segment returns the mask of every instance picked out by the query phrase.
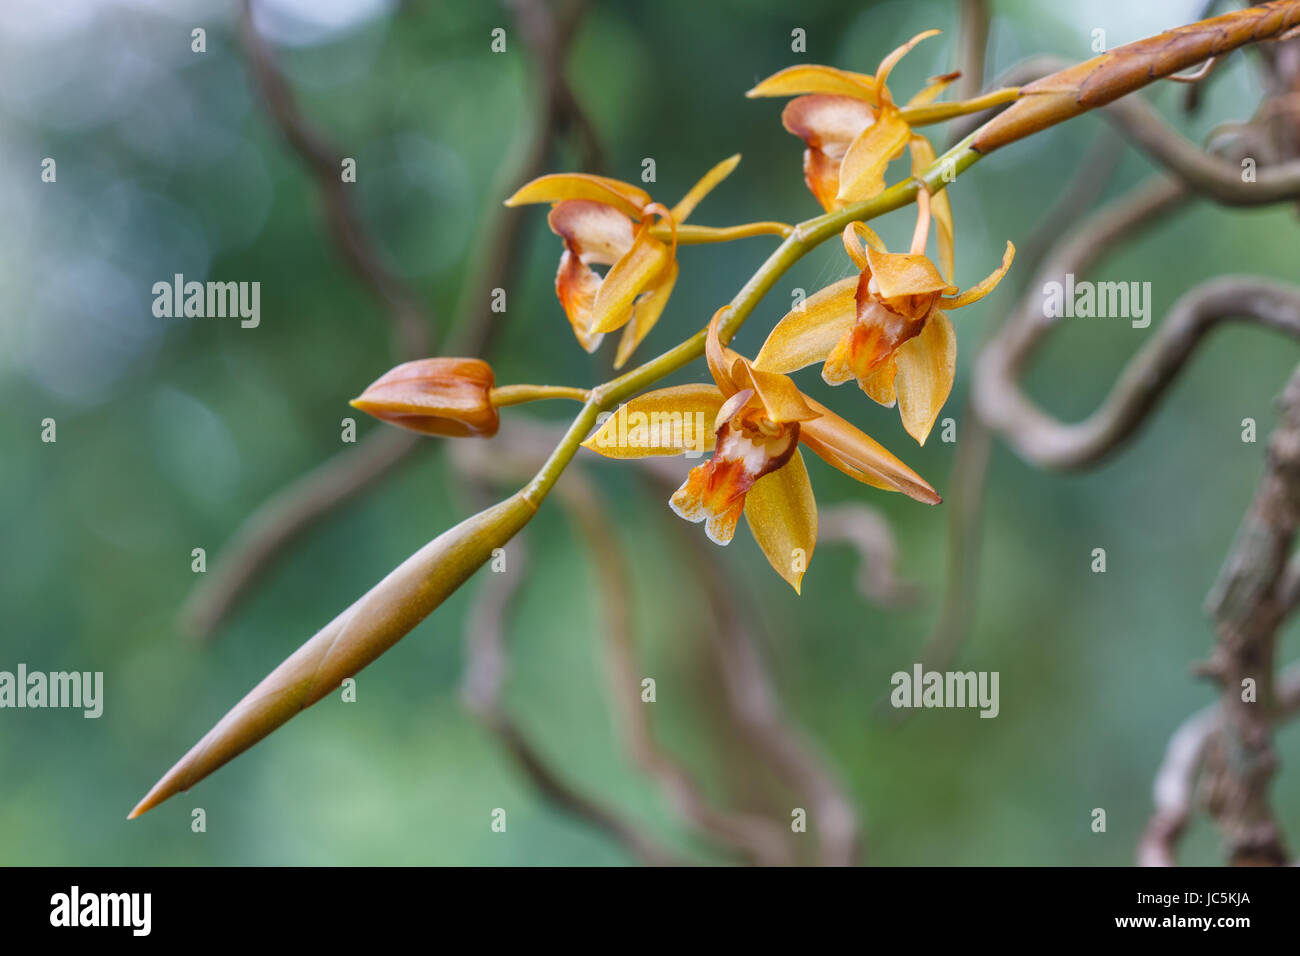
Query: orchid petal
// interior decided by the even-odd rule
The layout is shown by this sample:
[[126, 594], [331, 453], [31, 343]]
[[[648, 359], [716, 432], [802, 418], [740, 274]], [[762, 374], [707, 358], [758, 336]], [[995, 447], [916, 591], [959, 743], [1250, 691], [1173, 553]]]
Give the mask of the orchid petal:
[[847, 227], [862, 241], [864, 246], [875, 250], [881, 253], [887, 253], [887, 248], [884, 242], [878, 234], [864, 222], [854, 221]]
[[581, 445], [608, 458], [623, 459], [682, 454], [687, 451], [703, 452], [713, 450], [716, 438], [713, 423], [725, 400], [717, 387], [710, 384], [689, 384], [651, 391], [632, 399], [608, 417], [602, 426]]
[[924, 254], [900, 253], [880, 253], [869, 247], [866, 254], [878, 296], [883, 299], [892, 299], [897, 297], [955, 290], [944, 278], [930, 260]]
[[736, 154], [719, 163], [706, 173], [671, 210], [671, 219], [679, 224], [684, 223], [699, 203], [703, 199], [735, 169], [741, 158], [741, 154]]
[[888, 252], [883, 241], [871, 228], [864, 223], [855, 221], [848, 224], [842, 232], [841, 237], [846, 252], [860, 272], [870, 272], [870, 266], [865, 252], [864, 245], [884, 254]]
[[611, 265], [627, 254], [635, 242], [635, 228], [631, 219], [611, 205], [586, 199], [572, 199], [558, 202], [548, 214], [548, 223], [553, 231], [566, 241], [556, 277], [556, 292], [580, 344], [587, 352], [595, 352], [604, 336], [592, 331], [593, 310], [603, 280], [589, 267], [588, 263]]
[[874, 104], [876, 95], [874, 80], [871, 76], [820, 65], [811, 64], [788, 67], [762, 81], [745, 94], [747, 98], [790, 96], [804, 94], [829, 94], [850, 96], [866, 100]]
[[821, 372], [823, 380], [832, 386], [856, 379], [862, 391], [875, 401], [891, 408], [897, 399], [892, 382], [896, 371], [892, 357], [898, 347], [921, 330], [924, 319], [913, 319], [890, 310], [877, 298], [869, 294], [863, 299], [865, 285], [869, 283], [868, 272], [860, 278], [857, 291], [858, 311], [857, 320], [828, 353]]
[[858, 334], [855, 324], [838, 340], [834, 343], [828, 352], [821, 370], [822, 379], [829, 385], [836, 386], [856, 378], [852, 358], [854, 336]]
[[584, 263], [595, 263], [612, 266], [631, 249], [636, 237], [636, 224], [626, 215], [608, 204], [584, 199], [575, 199], [558, 202], [547, 215], [548, 224], [554, 233], [577, 247]]
[[807, 470], [801, 454], [797, 450], [785, 465], [758, 479], [747, 494], [743, 513], [756, 541], [774, 569], [799, 593], [803, 576], [811, 559], [817, 539], [817, 508]]
[[604, 336], [590, 333], [592, 309], [601, 282], [600, 278], [584, 263], [574, 244], [568, 242], [560, 260], [555, 282], [557, 295], [580, 345], [589, 353], [595, 352]]
[[808, 403], [820, 416], [801, 425], [800, 440], [832, 466], [861, 482], [882, 489], [900, 491], [916, 500], [931, 504], [938, 504], [942, 499], [927, 482], [877, 442], [816, 401], [808, 398]]
[[908, 101], [907, 106], [914, 107], [928, 105], [938, 98], [950, 84], [961, 77], [961, 71], [956, 71], [931, 78], [928, 84]]
[[876, 112], [868, 102], [851, 96], [818, 94], [798, 97], [787, 104], [782, 115], [782, 123], [788, 131], [802, 139], [809, 148], [805, 151], [803, 166], [806, 184], [823, 208], [830, 212], [839, 206], [836, 197], [839, 191], [841, 162], [850, 145], [875, 122]]
[[546, 202], [557, 202], [570, 199], [587, 199], [614, 205], [633, 218], [639, 218], [643, 209], [652, 200], [647, 193], [634, 185], [610, 178], [581, 173], [546, 175], [535, 179], [526, 184], [505, 201], [505, 205], [510, 206]]
[[845, 204], [869, 199], [884, 190], [884, 173], [889, 163], [901, 154], [910, 136], [910, 129], [896, 109], [882, 112], [874, 124], [866, 129], [849, 147], [841, 163], [839, 174], [839, 191], [836, 198], [838, 203]]
[[804, 150], [803, 166], [805, 183], [821, 207], [828, 212], [836, 210], [840, 205], [836, 199], [839, 188], [839, 161], [829, 157], [819, 149], [810, 147]]
[[842, 242], [845, 250], [859, 272], [869, 272], [869, 266], [862, 243], [857, 237], [854, 223], [849, 223], [841, 233]]
[[791, 379], [782, 374], [757, 369], [744, 359], [733, 366], [733, 378], [738, 386], [752, 388], [763, 405], [765, 416], [772, 422], [778, 424], [810, 420], [819, 414], [808, 405], [803, 395]]
[[906, 431], [922, 446], [951, 391], [955, 374], [957, 351], [957, 337], [951, 322], [943, 312], [935, 310], [926, 321], [921, 333], [901, 345], [895, 355], [897, 375], [894, 381], [902, 421]]
[[677, 279], [679, 268], [675, 259], [669, 263], [664, 275], [647, 294], [645, 294], [634, 303], [631, 321], [627, 323], [620, 339], [614, 364], [615, 369], [622, 368], [640, 343], [657, 323], [667, 303]]
[[956, 308], [971, 304], [981, 299], [991, 292], [999, 283], [1008, 270], [1014, 258], [1015, 250], [1013, 245], [1009, 240], [1000, 267], [975, 286], [953, 297], [943, 297], [940, 301], [946, 308]]
[[631, 249], [611, 267], [598, 289], [593, 306], [591, 332], [597, 334], [613, 331], [623, 326], [631, 318], [635, 300], [643, 292], [650, 288], [672, 260], [669, 248], [651, 235], [648, 228], [642, 227]]
[[736, 526], [743, 512], [746, 497], [756, 479], [748, 470], [743, 460], [721, 457], [721, 451], [716, 451], [712, 459], [690, 471], [687, 477], [669, 499], [669, 506], [680, 518], [695, 523], [704, 522], [707, 537], [716, 544], [726, 547], [733, 538]]
[[837, 161], [842, 159], [850, 144], [875, 122], [876, 112], [869, 103], [851, 96], [827, 95], [809, 95], [796, 98], [788, 103], [782, 112], [782, 121], [786, 130], [803, 140], [807, 145], [821, 150]]
[[772, 330], [753, 363], [754, 368], [772, 372], [788, 373], [825, 359], [827, 354], [852, 326], [857, 317], [856, 291], [859, 277], [855, 275], [838, 281], [814, 294], [780, 320]]
[[705, 354], [711, 374], [719, 388], [729, 397], [742, 387], [735, 382], [732, 374], [739, 364], [743, 364], [743, 358], [733, 350], [721, 344], [718, 330], [723, 314], [729, 308], [725, 306], [716, 311], [707, 328]]
[[751, 387], [735, 393], [722, 404], [716, 413], [713, 425], [715, 432], [732, 419], [755, 395], [755, 391]]
[[898, 368], [895, 357], [890, 355], [879, 366], [858, 382], [860, 389], [875, 402], [885, 407], [892, 407], [898, 402], [898, 395], [895, 385]]
[[930, 37], [938, 35], [942, 32], [937, 29], [931, 29], [918, 34], [902, 45], [890, 52], [881, 62], [874, 77], [878, 100], [882, 103], [887, 103], [889, 95], [886, 86], [888, 77], [898, 62], [920, 42]]

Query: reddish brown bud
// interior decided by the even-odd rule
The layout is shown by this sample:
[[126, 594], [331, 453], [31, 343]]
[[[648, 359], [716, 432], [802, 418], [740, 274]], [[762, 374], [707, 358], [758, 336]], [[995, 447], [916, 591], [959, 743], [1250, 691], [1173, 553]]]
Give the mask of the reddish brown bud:
[[370, 385], [361, 396], [351, 402], [353, 406], [385, 422], [426, 434], [454, 437], [491, 437], [498, 430], [498, 414], [490, 399], [494, 378], [492, 368], [482, 360], [462, 358], [431, 358], [404, 363], [393, 368]]

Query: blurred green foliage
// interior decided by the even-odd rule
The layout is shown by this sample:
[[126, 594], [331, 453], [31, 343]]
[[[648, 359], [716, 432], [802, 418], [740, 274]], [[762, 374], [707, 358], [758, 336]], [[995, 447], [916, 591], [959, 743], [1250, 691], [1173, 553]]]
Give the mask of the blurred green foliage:
[[[266, 119], [235, 40], [227, 4], [194, 3], [183, 14], [89, 3], [78, 22], [6, 22], [0, 54], [5, 255], [0, 260], [0, 443], [2, 668], [104, 670], [107, 707], [98, 721], [71, 711], [0, 711], [0, 864], [623, 864], [622, 849], [546, 805], [457, 698], [470, 586], [360, 677], [355, 705], [330, 698], [188, 793], [128, 825], [125, 813], [166, 768], [276, 663], [406, 555], [469, 510], [436, 443], [388, 481], [311, 531], [271, 570], [213, 647], [199, 648], [179, 634], [175, 613], [193, 584], [191, 548], [216, 556], [232, 531], [267, 495], [336, 452], [347, 400], [394, 362], [385, 315], [334, 255], [311, 182]], [[857, 559], [841, 544], [819, 549], [800, 598], [778, 582], [745, 532], [718, 560], [761, 622], [760, 636], [789, 711], [844, 780], [866, 823], [868, 860], [883, 864], [1127, 864], [1150, 809], [1151, 782], [1170, 732], [1213, 693], [1188, 673], [1213, 642], [1200, 607], [1258, 479], [1275, 396], [1296, 360], [1291, 346], [1250, 328], [1218, 332], [1133, 443], [1101, 468], [1078, 477], [1039, 473], [998, 447], [989, 480], [981, 598], [961, 667], [1001, 672], [1001, 716], [923, 711], [899, 727], [876, 710], [894, 671], [911, 667], [936, 617], [945, 575], [946, 511], [870, 491], [818, 463], [810, 466], [820, 501], [862, 500], [887, 514], [901, 542], [903, 573], [921, 583], [927, 600], [913, 612], [866, 606], [852, 588]], [[945, 30], [906, 59], [891, 84], [904, 94], [953, 63], [957, 13], [950, 2], [671, 2], [590, 5], [567, 72], [604, 140], [614, 176], [635, 179], [643, 156], [657, 159], [656, 197], [671, 203], [711, 164], [738, 150], [745, 161], [694, 217], [701, 224], [808, 217], [817, 210], [800, 181], [800, 144], [779, 127], [780, 102], [742, 99], [753, 81], [798, 60], [870, 71], [886, 51], [925, 27]], [[487, 3], [429, 3], [386, 9], [277, 52], [307, 115], [359, 162], [355, 199], [383, 250], [445, 327], [456, 309], [485, 212], [500, 200], [497, 166], [530, 132], [534, 89], [529, 62], [504, 10]], [[527, 533], [534, 560], [512, 620], [508, 704], [564, 775], [690, 855], [719, 859], [687, 833], [620, 748], [605, 684], [594, 568], [560, 510], [546, 508]], [[786, 817], [798, 800], [771, 787], [721, 709], [706, 638], [708, 599], [679, 565], [668, 508], [626, 467], [594, 466], [637, 570], [633, 595], [642, 673], [657, 678], [656, 731], [720, 800]], [[1295, 210], [1227, 210], [1200, 203], [1107, 257], [1094, 278], [1152, 282], [1156, 317], [1197, 280], [1229, 271], [1297, 278]], [[988, 273], [1007, 238], [1023, 244], [1103, 127], [1088, 116], [982, 161], [953, 188], [962, 285]], [[576, 348], [551, 289], [558, 244], [534, 209], [494, 359], [499, 381], [598, 382], [609, 359]], [[1086, 59], [1095, 27], [1115, 45], [1193, 18], [1198, 4], [994, 2], [991, 73], [1034, 51]], [[1104, 319], [1065, 322], [1028, 378], [1030, 392], [1067, 419], [1089, 413], [1149, 332]], [[762, 259], [769, 239], [684, 250], [682, 276], [666, 315], [642, 350], [648, 356], [700, 327]], [[149, 288], [174, 275], [262, 282], [262, 324], [153, 318]], [[896, 417], [849, 388], [831, 392], [808, 369], [797, 380], [868, 430], [945, 492], [954, 445], [912, 446]], [[829, 243], [783, 279], [735, 343], [751, 355], [798, 286], [810, 292], [849, 271], [838, 243]], [[1248, 54], [1225, 63], [1199, 116], [1176, 121], [1193, 137], [1250, 112], [1260, 93]], [[960, 314], [961, 366], [947, 414], [960, 417], [974, 347], [1028, 277], [1015, 269], [998, 294]], [[1294, 839], [1300, 832], [1300, 728], [1282, 730], [1276, 804]], [[1215, 834], [1201, 819], [1185, 843], [1189, 862], [1218, 863]], [[1150, 165], [1130, 152], [1108, 194], [1140, 181]], [[891, 244], [910, 232], [910, 210], [880, 224]], [[42, 156], [58, 158], [57, 184], [38, 181]], [[510, 29], [508, 53], [490, 53], [489, 32]], [[1089, 573], [1092, 548], [1107, 548], [1108, 573]], [[207, 54], [190, 53], [192, 27], [207, 27]], [[1241, 443], [1244, 417], [1259, 421], [1260, 444]], [[494, 807], [508, 808], [508, 834], [488, 829]], [[789, 53], [792, 28], [807, 30], [807, 55]], [[57, 444], [38, 440], [44, 417], [58, 420]], [[1092, 808], [1107, 809], [1107, 833], [1090, 832]], [[190, 832], [192, 808], [206, 808], [207, 833]], [[1177, 90], [1155, 91], [1172, 116]], [[677, 379], [701, 380], [702, 362]]]

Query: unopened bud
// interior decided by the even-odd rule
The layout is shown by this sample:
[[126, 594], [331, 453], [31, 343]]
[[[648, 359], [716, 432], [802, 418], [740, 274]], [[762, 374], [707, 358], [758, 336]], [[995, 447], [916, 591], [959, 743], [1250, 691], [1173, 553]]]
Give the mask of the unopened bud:
[[461, 522], [424, 546], [293, 653], [247, 695], [155, 785], [130, 814], [135, 817], [194, 784], [333, 691], [399, 641], [458, 588], [516, 534], [536, 512], [536, 505], [522, 492]]
[[458, 358], [430, 358], [403, 363], [390, 370], [370, 385], [351, 405], [385, 422], [426, 434], [453, 437], [491, 437], [498, 429], [499, 419], [490, 397], [495, 378], [490, 365], [478, 359]]

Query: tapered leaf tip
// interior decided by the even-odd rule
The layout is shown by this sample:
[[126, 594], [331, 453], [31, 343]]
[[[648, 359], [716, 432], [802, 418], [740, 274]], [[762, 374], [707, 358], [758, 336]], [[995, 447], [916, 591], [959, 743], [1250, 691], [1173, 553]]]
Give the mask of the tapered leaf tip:
[[139, 802], [127, 816], [127, 820], [133, 820], [160, 804], [178, 792], [171, 782], [171, 771], [159, 780], [149, 792]]

